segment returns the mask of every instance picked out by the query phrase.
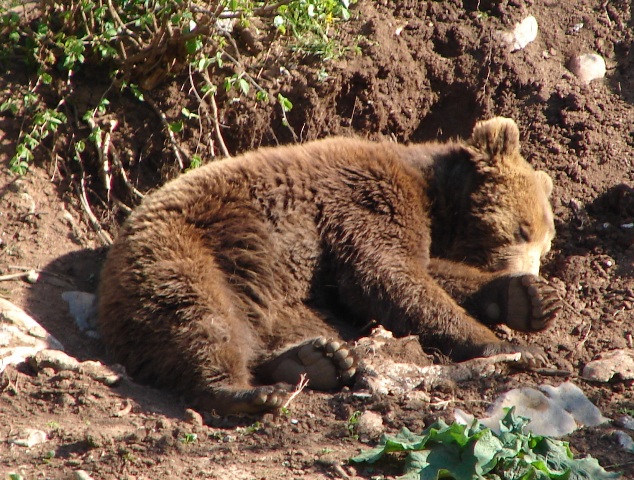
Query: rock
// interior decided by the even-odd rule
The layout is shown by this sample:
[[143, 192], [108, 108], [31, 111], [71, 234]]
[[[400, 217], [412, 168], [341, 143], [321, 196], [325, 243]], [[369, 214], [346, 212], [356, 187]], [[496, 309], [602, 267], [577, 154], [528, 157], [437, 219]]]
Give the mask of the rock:
[[48, 439], [47, 434], [43, 431], [40, 430], [27, 428], [22, 432], [18, 435], [14, 437], [9, 439], [9, 443], [29, 448], [42, 443], [46, 442]]
[[23, 310], [5, 299], [0, 298], [0, 374], [9, 365], [15, 365], [21, 363], [43, 349], [58, 349], [63, 350], [62, 344], [52, 336], [36, 321]]
[[87, 361], [81, 362], [59, 350], [50, 350], [46, 349], [38, 352], [30, 358], [30, 363], [33, 368], [38, 371], [48, 368], [52, 368], [56, 371], [70, 371], [84, 374], [108, 386], [115, 386], [121, 379], [121, 375], [110, 368], [97, 361]]
[[634, 379], [634, 350], [628, 349], [622, 349], [603, 353], [596, 359], [588, 363], [584, 368], [582, 373], [582, 377], [588, 380], [603, 382], [609, 382], [615, 375], [619, 375], [624, 380], [630, 380]]
[[620, 431], [616, 431], [612, 433], [616, 439], [618, 444], [625, 450], [629, 452], [634, 453], [634, 442], [630, 436], [626, 432]]
[[383, 433], [384, 429], [382, 416], [374, 412], [367, 411], [359, 416], [356, 428], [357, 433], [362, 441], [367, 441], [376, 438]]
[[606, 73], [606, 64], [604, 58], [597, 54], [582, 54], [573, 56], [568, 63], [568, 69], [582, 82], [588, 84], [593, 80], [603, 78]]
[[[578, 387], [570, 382], [566, 382], [557, 387], [546, 385], [541, 386], [537, 389], [525, 387], [512, 390], [500, 396], [488, 411], [489, 417], [482, 419], [481, 423], [498, 433], [500, 429], [500, 421], [506, 414], [505, 408], [514, 407], [516, 415], [531, 419], [526, 428], [534, 434], [547, 436], [558, 437], [571, 433], [581, 426], [597, 426], [610, 420], [601, 414], [597, 407], [592, 404]], [[456, 421], [469, 424], [473, 417], [467, 413], [456, 409]]]
[[525, 18], [522, 22], [516, 23], [514, 30], [507, 32], [502, 31], [498, 32], [501, 39], [510, 46], [510, 51], [515, 51], [523, 49], [531, 42], [535, 40], [538, 32], [538, 24], [536, 18], [532, 15]]
[[43, 341], [50, 348], [63, 349], [62, 344], [52, 336], [36, 321], [23, 310], [7, 300], [0, 298], [0, 323], [13, 325], [19, 328], [25, 334]]
[[625, 414], [619, 416], [615, 418], [613, 423], [617, 426], [623, 428], [630, 430], [634, 430], [634, 418], [629, 415]]
[[202, 417], [201, 414], [191, 409], [186, 409], [184, 414], [184, 418], [186, 422], [190, 424], [199, 426], [203, 426], [204, 422]]
[[97, 314], [97, 306], [96, 295], [90, 293], [79, 291], [67, 291], [62, 293], [62, 297], [68, 304], [70, 313], [74, 319], [76, 324], [81, 331], [92, 338], [99, 338], [99, 335], [96, 324]]
[[93, 476], [92, 478], [86, 471], [82, 470], [78, 470], [74, 472], [75, 478], [77, 480], [93, 480]]

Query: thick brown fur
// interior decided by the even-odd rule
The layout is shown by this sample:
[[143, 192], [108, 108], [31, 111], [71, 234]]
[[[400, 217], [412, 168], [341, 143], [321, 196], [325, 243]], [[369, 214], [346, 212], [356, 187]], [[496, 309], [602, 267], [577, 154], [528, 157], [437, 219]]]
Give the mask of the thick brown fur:
[[[298, 146], [263, 149], [232, 159], [212, 163], [177, 178], [149, 196], [125, 223], [103, 269], [99, 294], [99, 321], [103, 337], [114, 359], [122, 363], [136, 379], [183, 393], [199, 408], [221, 413], [259, 411], [279, 407], [285, 386], [257, 386], [265, 382], [292, 382], [303, 372], [317, 382], [323, 371], [324, 357], [332, 368], [326, 374], [347, 382], [354, 371], [354, 362], [341, 341], [349, 332], [374, 320], [398, 335], [418, 334], [424, 346], [437, 347], [457, 360], [496, 353], [520, 351], [531, 359], [539, 355], [534, 348], [501, 342], [487, 327], [473, 318], [433, 279], [459, 277], [464, 287], [461, 302], [485, 323], [514, 322], [523, 330], [537, 330], [548, 323], [556, 309], [556, 301], [543, 301], [538, 276], [539, 258], [549, 250], [554, 229], [548, 198], [553, 184], [544, 172], [535, 172], [519, 153], [519, 131], [512, 120], [497, 118], [477, 125], [470, 141], [406, 146], [353, 139], [329, 139]], [[509, 319], [508, 292], [524, 299], [517, 318]], [[497, 306], [498, 310], [479, 306], [477, 298]], [[454, 262], [478, 266], [480, 271]], [[337, 386], [326, 380], [322, 388]], [[442, 259], [429, 261], [432, 254]]]

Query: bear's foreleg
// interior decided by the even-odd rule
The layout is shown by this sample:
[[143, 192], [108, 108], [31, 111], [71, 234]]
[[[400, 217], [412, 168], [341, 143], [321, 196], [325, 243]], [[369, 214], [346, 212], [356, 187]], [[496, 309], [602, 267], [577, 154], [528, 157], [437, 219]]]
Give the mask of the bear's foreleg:
[[562, 303], [556, 290], [543, 278], [530, 274], [518, 274], [503, 272], [486, 272], [470, 266], [442, 259], [435, 258], [430, 261], [429, 272], [445, 291], [471, 315], [486, 325], [504, 324], [518, 331], [529, 332], [542, 330], [550, 326], [557, 316], [562, 307]]

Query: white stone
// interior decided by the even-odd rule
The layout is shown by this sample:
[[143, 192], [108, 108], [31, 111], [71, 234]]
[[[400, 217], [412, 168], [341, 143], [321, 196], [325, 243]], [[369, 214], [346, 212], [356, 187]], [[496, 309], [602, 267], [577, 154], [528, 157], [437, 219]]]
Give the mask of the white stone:
[[17, 436], [9, 439], [9, 443], [29, 448], [42, 443], [46, 442], [48, 439], [47, 434], [43, 431], [35, 429], [27, 428]]
[[626, 349], [622, 349], [603, 353], [596, 359], [588, 363], [583, 369], [582, 376], [589, 380], [604, 382], [610, 381], [614, 375], [618, 374], [624, 380], [629, 380], [634, 379], [634, 350]]
[[587, 84], [593, 80], [596, 79], [604, 78], [606, 71], [606, 64], [604, 58], [597, 54], [581, 54], [571, 58], [568, 65], [569, 70], [582, 82]]
[[538, 31], [538, 24], [536, 19], [534, 16], [530, 15], [520, 22], [516, 24], [513, 31], [499, 32], [499, 34], [503, 41], [509, 44], [511, 51], [515, 51], [523, 49], [530, 43], [536, 39]]
[[62, 297], [68, 304], [69, 310], [74, 319], [76, 324], [81, 331], [87, 334], [90, 332], [97, 332], [97, 304], [96, 295], [87, 292], [77, 291], [67, 291], [62, 293]]
[[[570, 382], [566, 382], [557, 387], [543, 385], [538, 388], [524, 387], [512, 390], [500, 396], [488, 411], [489, 417], [482, 419], [481, 423], [497, 433], [500, 428], [500, 421], [506, 414], [505, 408], [515, 407], [515, 414], [530, 419], [527, 429], [535, 434], [557, 437], [571, 433], [581, 426], [596, 426], [609, 421], [601, 413], [596, 406], [592, 404], [578, 387]], [[455, 410], [456, 421], [467, 424], [471, 422], [473, 417], [463, 411]]]

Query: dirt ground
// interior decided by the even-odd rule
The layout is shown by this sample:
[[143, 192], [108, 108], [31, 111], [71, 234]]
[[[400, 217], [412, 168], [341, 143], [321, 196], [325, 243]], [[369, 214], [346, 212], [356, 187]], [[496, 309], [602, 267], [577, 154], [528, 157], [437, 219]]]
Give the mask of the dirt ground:
[[[19, 472], [26, 478], [72, 478], [81, 469], [94, 478], [164, 479], [169, 478], [269, 479], [286, 478], [379, 478], [399, 474], [393, 465], [351, 466], [347, 459], [377, 439], [357, 436], [350, 418], [355, 412], [374, 411], [382, 416], [385, 430], [393, 433], [405, 425], [416, 432], [440, 416], [451, 421], [455, 407], [481, 416], [498, 394], [521, 385], [558, 384], [569, 379], [578, 385], [606, 416], [614, 418], [625, 409], [634, 409], [632, 383], [591, 384], [578, 376], [586, 363], [604, 351], [631, 347], [634, 330], [634, 74], [634, 11], [628, 0], [579, 0], [571, 3], [548, 0], [457, 1], [361, 0], [353, 8], [353, 20], [336, 32], [344, 44], [355, 45], [340, 59], [327, 62], [278, 56], [274, 46], [243, 60], [267, 89], [282, 91], [295, 104], [287, 119], [300, 141], [332, 135], [355, 135], [409, 142], [468, 135], [476, 120], [498, 114], [514, 118], [520, 126], [525, 158], [554, 178], [553, 204], [558, 234], [542, 272], [561, 292], [567, 305], [553, 330], [523, 338], [544, 348], [554, 369], [567, 372], [554, 377], [532, 372], [510, 372], [429, 392], [432, 402], [423, 405], [405, 397], [366, 398], [349, 391], [328, 394], [305, 392], [294, 401], [288, 414], [242, 419], [215, 419], [203, 426], [186, 411], [181, 398], [127, 381], [111, 388], [77, 372], [35, 371], [25, 364], [8, 368], [0, 381], [0, 473]], [[21, 179], [7, 174], [7, 165], [21, 127], [13, 117], [0, 115], [0, 274], [15, 273], [19, 267], [41, 269], [40, 279], [33, 285], [19, 280], [0, 282], [0, 295], [26, 310], [64, 344], [67, 352], [81, 360], [107, 360], [102, 345], [78, 332], [60, 295], [66, 290], [94, 291], [105, 250], [81, 210], [72, 184], [43, 150], [37, 166]], [[112, 141], [126, 156], [131, 178], [144, 191], [160, 182], [156, 166], [170, 157], [154, 110], [124, 96], [110, 99], [120, 122]], [[220, 110], [226, 144], [232, 154], [261, 145], [293, 142], [291, 130], [283, 125], [280, 109], [244, 99]], [[623, 451], [613, 437], [614, 426], [578, 430], [568, 438], [575, 455], [594, 455], [606, 469], [623, 472], [624, 478], [634, 478], [634, 454]], [[607, 78], [583, 85], [565, 66], [574, 53], [602, 54], [607, 63]], [[177, 79], [148, 93], [170, 118], [192, 102], [185, 79]], [[534, 15], [540, 28], [537, 38], [525, 48], [511, 53], [495, 32], [508, 29], [528, 15]], [[96, 76], [84, 75], [71, 102], [89, 106], [109, 86]], [[47, 431], [49, 440], [28, 449], [5, 441], [29, 427]], [[209, 156], [214, 146], [194, 128], [179, 139], [186, 150]], [[95, 210], [113, 235], [124, 214], [99, 209], [95, 187]], [[4, 98], [21, 78], [17, 70], [0, 78]]]

